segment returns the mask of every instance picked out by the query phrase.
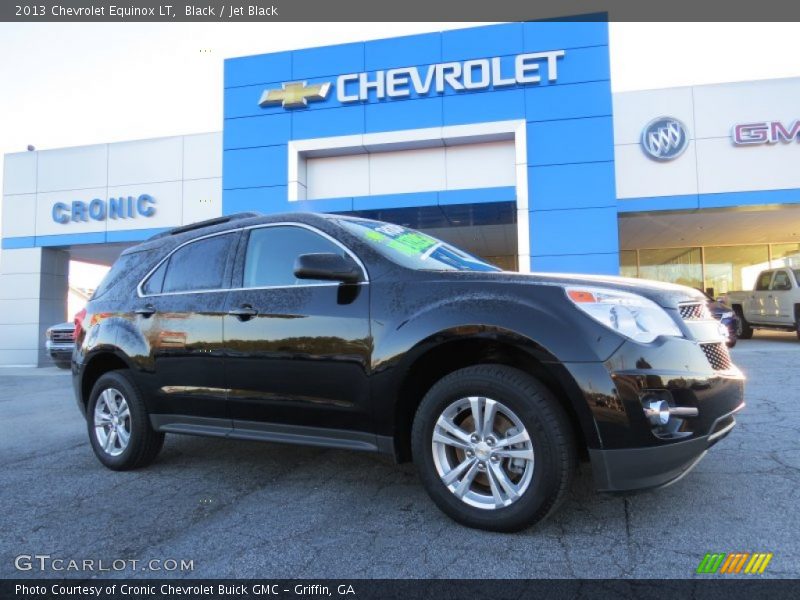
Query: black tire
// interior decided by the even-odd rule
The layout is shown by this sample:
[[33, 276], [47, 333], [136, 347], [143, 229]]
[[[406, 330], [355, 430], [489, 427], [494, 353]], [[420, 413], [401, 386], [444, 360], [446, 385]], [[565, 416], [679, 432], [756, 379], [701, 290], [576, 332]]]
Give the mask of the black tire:
[[69, 361], [54, 361], [54, 364], [57, 368], [66, 370], [67, 369], [71, 369], [71, 362]]
[[739, 329], [737, 333], [737, 339], [751, 339], [753, 336], [753, 330], [752, 328], [745, 318], [741, 306], [737, 305], [733, 307], [733, 309], [737, 316], [739, 324]]
[[[120, 471], [130, 470], [146, 466], [153, 462], [163, 446], [165, 434], [153, 430], [142, 396], [127, 370], [117, 370], [106, 373], [99, 378], [93, 387], [87, 407], [87, 428], [92, 449], [100, 462], [109, 469]], [[113, 456], [104, 450], [99, 440], [95, 427], [95, 412], [100, 396], [107, 390], [116, 390], [121, 394], [128, 407], [130, 415], [127, 422], [130, 431], [128, 444], [120, 454]]]
[[795, 305], [795, 330], [798, 340], [800, 340], [800, 305]]
[[[490, 364], [474, 366], [458, 370], [444, 377], [431, 388], [422, 401], [415, 416], [412, 433], [412, 452], [419, 475], [428, 493], [440, 509], [456, 521], [469, 527], [502, 532], [518, 531], [538, 523], [554, 512], [562, 501], [574, 475], [577, 459], [575, 441], [567, 415], [548, 389], [537, 380], [524, 372], [507, 366]], [[487, 397], [497, 400], [514, 412], [529, 433], [535, 457], [532, 477], [528, 486], [517, 500], [507, 506], [489, 509], [471, 506], [460, 499], [445, 485], [437, 471], [432, 444], [435, 425], [443, 411], [455, 401], [472, 396]]]

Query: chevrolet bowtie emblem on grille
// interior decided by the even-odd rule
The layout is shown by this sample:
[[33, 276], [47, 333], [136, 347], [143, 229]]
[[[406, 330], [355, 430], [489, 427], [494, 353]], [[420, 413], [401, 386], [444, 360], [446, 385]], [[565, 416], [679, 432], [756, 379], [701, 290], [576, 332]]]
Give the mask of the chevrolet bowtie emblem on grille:
[[318, 84], [309, 85], [305, 82], [293, 82], [282, 84], [282, 89], [277, 89], [265, 90], [262, 95], [258, 105], [262, 107], [279, 104], [282, 104], [283, 108], [293, 108], [306, 107], [309, 101], [319, 101], [325, 99], [329, 91], [331, 85], [329, 82]]

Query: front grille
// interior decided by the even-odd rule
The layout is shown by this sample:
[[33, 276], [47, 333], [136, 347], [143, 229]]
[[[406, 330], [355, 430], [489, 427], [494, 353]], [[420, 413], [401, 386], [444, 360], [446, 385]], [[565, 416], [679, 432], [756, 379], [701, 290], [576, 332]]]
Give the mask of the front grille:
[[54, 342], [65, 343], [74, 341], [74, 332], [69, 330], [63, 330], [59, 331], [55, 330], [51, 332], [51, 340]]
[[723, 371], [729, 370], [732, 366], [732, 364], [727, 347], [724, 343], [707, 343], [700, 345], [709, 362], [714, 370]]
[[712, 316], [706, 304], [702, 303], [691, 303], [689, 304], [683, 304], [679, 305], [679, 312], [682, 319], [687, 320], [704, 320], [711, 319]]

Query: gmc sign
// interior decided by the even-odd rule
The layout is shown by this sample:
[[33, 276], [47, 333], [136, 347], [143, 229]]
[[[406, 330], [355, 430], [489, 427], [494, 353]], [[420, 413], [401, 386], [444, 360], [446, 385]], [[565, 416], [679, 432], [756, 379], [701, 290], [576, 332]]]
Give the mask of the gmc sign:
[[793, 141], [800, 140], [800, 120], [796, 120], [789, 127], [785, 127], [780, 121], [761, 122], [738, 124], [733, 127], [732, 138], [735, 145], [774, 144], [779, 142], [788, 143]]

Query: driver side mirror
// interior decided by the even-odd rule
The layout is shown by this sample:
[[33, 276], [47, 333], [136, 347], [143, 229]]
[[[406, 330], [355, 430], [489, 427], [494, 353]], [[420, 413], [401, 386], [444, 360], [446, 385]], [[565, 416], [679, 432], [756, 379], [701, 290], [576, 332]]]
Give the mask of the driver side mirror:
[[312, 279], [332, 281], [338, 281], [344, 283], [357, 283], [361, 278], [361, 270], [353, 260], [334, 253], [315, 253], [313, 254], [304, 254], [297, 257], [294, 268], [294, 276], [299, 279]]

